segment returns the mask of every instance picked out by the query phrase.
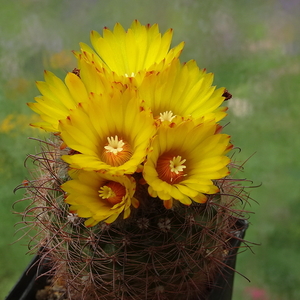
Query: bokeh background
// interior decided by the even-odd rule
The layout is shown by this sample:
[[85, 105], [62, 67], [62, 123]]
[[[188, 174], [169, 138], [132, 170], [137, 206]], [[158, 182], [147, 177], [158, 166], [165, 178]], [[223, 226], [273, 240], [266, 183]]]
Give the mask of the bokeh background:
[[[188, 0], [153, 0], [149, 1], [129, 0], [113, 0], [109, 1], [93, 0], [0, 0], [0, 214], [0, 299], [4, 298], [32, 257], [25, 254], [28, 250], [26, 238], [14, 244], [21, 234], [15, 234], [14, 224], [20, 220], [19, 216], [13, 214], [12, 204], [22, 197], [22, 190], [13, 195], [13, 190], [28, 174], [23, 163], [27, 154], [35, 152], [38, 144], [27, 137], [38, 137], [41, 133], [27, 125], [37, 117], [26, 107], [26, 102], [31, 102], [38, 93], [34, 80], [43, 80], [43, 69], [50, 70], [62, 78], [77, 65], [70, 50], [79, 50], [79, 41], [89, 43], [89, 31], [94, 30], [101, 31], [104, 26], [111, 28], [118, 21], [127, 29], [135, 18], [144, 23], [158, 23], [162, 32], [172, 27], [174, 31], [173, 46], [182, 41], [186, 42], [181, 58], [184, 62], [195, 58], [200, 66], [215, 74], [215, 85], [227, 87], [234, 97], [230, 100], [227, 132], [231, 133], [234, 144], [243, 150], [235, 157], [241, 162], [246, 161], [245, 170], [238, 176], [253, 180], [254, 184], [263, 186], [251, 190], [251, 195], [257, 202], [251, 201], [248, 209], [254, 212], [246, 238], [250, 241], [261, 244], [239, 255], [237, 268], [250, 282], [236, 273], [234, 292], [234, 300], [283, 300], [300, 299], [300, 198], [299, 178], [300, 174], [300, 90], [300, 2], [296, 0], [218, 0], [210, 1]], [[25, 204], [18, 204], [15, 209], [21, 211]]]

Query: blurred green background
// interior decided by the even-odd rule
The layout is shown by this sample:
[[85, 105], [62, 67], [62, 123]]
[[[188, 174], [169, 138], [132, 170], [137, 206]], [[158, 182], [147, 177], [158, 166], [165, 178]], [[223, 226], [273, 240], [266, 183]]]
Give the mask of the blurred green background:
[[[241, 163], [252, 156], [245, 166], [245, 171], [238, 176], [254, 180], [254, 184], [264, 183], [261, 187], [251, 190], [251, 195], [258, 203], [252, 202], [248, 209], [254, 212], [246, 238], [250, 241], [262, 244], [239, 255], [237, 269], [252, 282], [236, 274], [234, 300], [283, 300], [300, 299], [300, 198], [299, 178], [300, 174], [300, 91], [300, 2], [296, 0], [238, 0], [220, 0], [210, 1], [188, 0], [153, 0], [149, 1], [127, 0], [98, 1], [94, 0], [0, 0], [0, 202], [0, 299], [4, 298], [31, 258], [27, 253], [26, 238], [12, 245], [21, 234], [14, 235], [14, 225], [21, 218], [12, 214], [12, 204], [23, 196], [20, 190], [15, 196], [12, 191], [28, 174], [22, 163], [28, 153], [33, 153], [38, 144], [27, 137], [32, 136], [36, 137], [41, 133], [27, 125], [36, 118], [26, 106], [39, 93], [35, 87], [35, 80], [43, 80], [43, 69], [50, 70], [62, 78], [77, 65], [70, 50], [78, 50], [80, 41], [89, 43], [89, 32], [94, 29], [101, 32], [104, 25], [110, 28], [119, 21], [126, 29], [135, 18], [144, 23], [158, 23], [162, 32], [171, 27], [174, 29], [173, 46], [183, 40], [186, 44], [181, 59], [185, 61], [195, 58], [200, 66], [215, 74], [215, 85], [226, 87], [234, 96], [229, 102], [230, 107], [226, 131], [231, 134], [234, 144], [243, 149], [237, 158]], [[16, 209], [21, 211], [25, 204], [18, 204]]]

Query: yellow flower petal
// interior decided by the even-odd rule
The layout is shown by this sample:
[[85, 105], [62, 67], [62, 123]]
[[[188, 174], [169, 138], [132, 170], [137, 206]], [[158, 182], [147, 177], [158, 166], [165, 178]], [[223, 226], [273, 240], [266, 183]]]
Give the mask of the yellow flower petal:
[[81, 79], [75, 74], [69, 72], [66, 77], [65, 80], [65, 82], [71, 96], [76, 103], [80, 103], [84, 102], [84, 100], [88, 98], [88, 94], [85, 86]]

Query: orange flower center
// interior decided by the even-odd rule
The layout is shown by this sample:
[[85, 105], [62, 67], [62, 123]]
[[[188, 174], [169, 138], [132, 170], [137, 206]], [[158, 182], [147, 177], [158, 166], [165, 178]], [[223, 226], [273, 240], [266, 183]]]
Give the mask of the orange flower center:
[[122, 165], [130, 159], [132, 155], [131, 147], [130, 146], [127, 142], [115, 135], [115, 137], [108, 137], [107, 139], [108, 143], [106, 144], [105, 144], [101, 159], [106, 163], [114, 167]]
[[170, 184], [174, 184], [179, 183], [186, 174], [185, 174], [183, 170], [187, 167], [183, 164], [186, 162], [186, 159], [182, 159], [181, 156], [174, 156], [169, 154], [165, 154], [161, 156], [160, 156], [158, 160], [157, 161], [156, 170], [160, 179]]
[[126, 190], [124, 186], [117, 182], [109, 181], [106, 185], [102, 186], [99, 191], [99, 195], [102, 199], [106, 199], [110, 204], [114, 205], [121, 202], [126, 194]]

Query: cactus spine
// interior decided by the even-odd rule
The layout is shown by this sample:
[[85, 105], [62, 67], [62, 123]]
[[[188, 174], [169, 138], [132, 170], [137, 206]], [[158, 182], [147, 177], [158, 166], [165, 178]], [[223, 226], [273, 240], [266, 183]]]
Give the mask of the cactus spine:
[[144, 185], [139, 185], [136, 192], [142, 206], [132, 212], [130, 218], [118, 220], [111, 224], [102, 223], [88, 229], [84, 224], [84, 219], [69, 212], [68, 206], [64, 201], [64, 193], [60, 188], [62, 183], [68, 179], [67, 174], [68, 165], [61, 160], [61, 154], [69, 149], [61, 150], [59, 137], [53, 135], [51, 141], [41, 142], [42, 153], [28, 156], [37, 164], [38, 172], [33, 180], [26, 182], [26, 199], [33, 200], [24, 213], [26, 224], [36, 233], [31, 236], [32, 251], [43, 249], [42, 256], [48, 258], [52, 284], [63, 286], [62, 295], [68, 299], [204, 299], [215, 278], [222, 270], [224, 260], [232, 248], [230, 240], [235, 238], [235, 226], [236, 218], [244, 218], [244, 211], [234, 210], [244, 190], [236, 186], [234, 181], [229, 179], [220, 179], [217, 183], [222, 192], [210, 196], [207, 202], [203, 204], [192, 203], [189, 207], [179, 203], [170, 210], [166, 210], [160, 199], [154, 199], [149, 196]]

